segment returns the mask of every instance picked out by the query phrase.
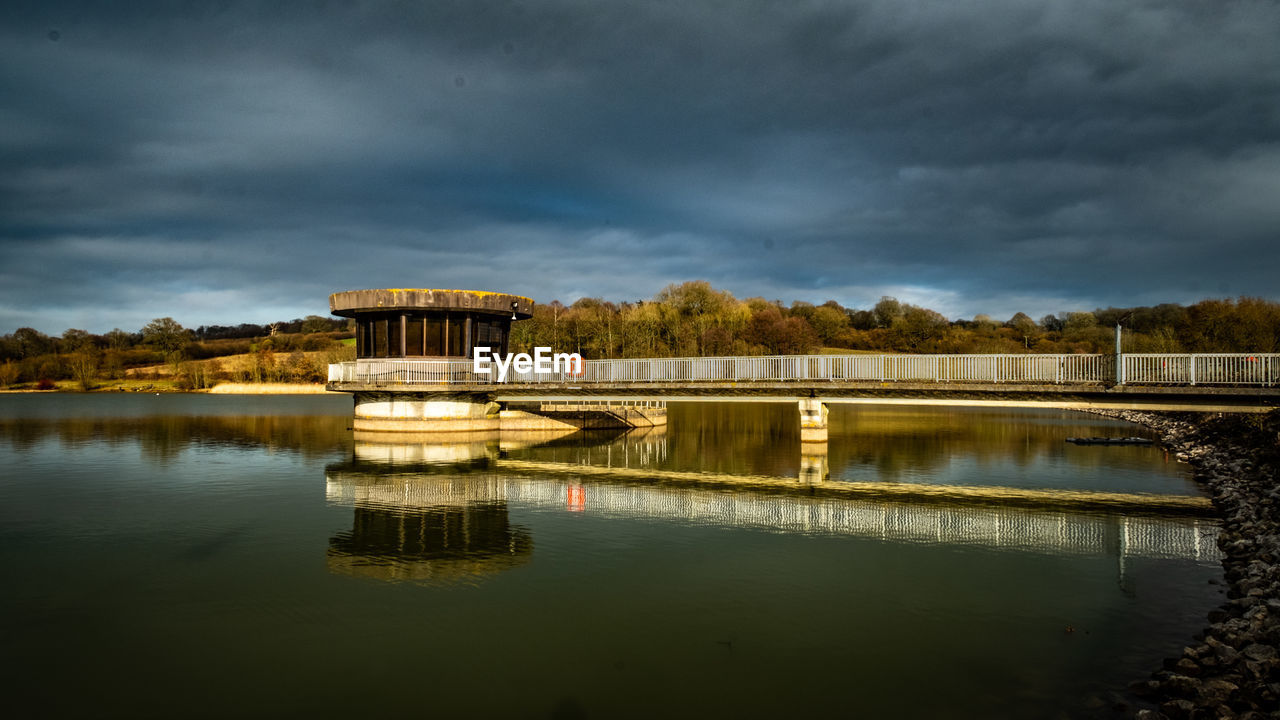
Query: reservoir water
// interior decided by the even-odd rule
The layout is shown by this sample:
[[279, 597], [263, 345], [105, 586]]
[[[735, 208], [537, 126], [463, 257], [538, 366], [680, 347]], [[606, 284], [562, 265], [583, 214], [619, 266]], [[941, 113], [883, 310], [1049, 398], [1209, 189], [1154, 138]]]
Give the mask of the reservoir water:
[[0, 639], [10, 717], [768, 717], [1108, 717], [1117, 694], [1177, 653], [1222, 599], [1216, 521], [1202, 505], [1188, 471], [1158, 447], [1074, 446], [1069, 436], [1151, 436], [1125, 423], [1068, 411], [833, 406], [826, 451], [801, 448], [795, 405], [672, 404], [668, 428], [632, 433], [394, 438], [353, 436], [347, 396], [77, 395], [0, 395]]

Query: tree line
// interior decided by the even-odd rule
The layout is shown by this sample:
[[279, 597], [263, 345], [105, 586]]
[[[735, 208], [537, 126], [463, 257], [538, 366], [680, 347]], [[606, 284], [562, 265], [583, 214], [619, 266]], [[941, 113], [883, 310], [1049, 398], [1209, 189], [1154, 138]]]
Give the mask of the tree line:
[[670, 285], [649, 300], [618, 303], [587, 297], [567, 306], [557, 301], [535, 306], [533, 319], [512, 324], [512, 350], [530, 352], [537, 345], [597, 358], [807, 354], [825, 350], [896, 353], [1113, 353], [1115, 325], [1123, 325], [1123, 352], [1280, 352], [1280, 303], [1258, 298], [1207, 299], [1188, 306], [1173, 304], [1047, 314], [1036, 321], [1021, 311], [1002, 321], [981, 313], [971, 320], [949, 320], [938, 312], [885, 296], [871, 308], [848, 308], [833, 300], [819, 305], [797, 301], [788, 305], [758, 297], [741, 300], [703, 280]]
[[[651, 299], [617, 303], [586, 297], [566, 306], [558, 301], [536, 305], [531, 319], [512, 324], [511, 351], [531, 352], [536, 345], [580, 353], [587, 358], [610, 358], [806, 354], [824, 352], [943, 353], [1108, 353], [1114, 350], [1114, 326], [1124, 326], [1124, 352], [1280, 352], [1280, 303], [1258, 298], [1208, 299], [1186, 306], [1176, 304], [1063, 312], [1033, 319], [1020, 311], [1004, 321], [981, 314], [971, 319], [949, 320], [936, 311], [885, 297], [870, 308], [848, 308], [833, 300], [819, 305], [797, 301], [787, 305], [757, 297], [741, 300], [703, 280], [669, 285]], [[69, 379], [88, 390], [103, 380], [118, 380], [140, 368], [167, 365], [180, 387], [200, 388], [221, 380], [256, 382], [322, 382], [326, 363], [353, 358], [353, 349], [339, 341], [352, 337], [352, 320], [312, 316], [268, 325], [202, 326], [191, 331], [169, 317], [155, 319], [134, 333], [116, 329], [98, 336], [76, 328], [52, 337], [26, 326], [0, 338], [0, 387], [29, 384], [44, 388]], [[218, 364], [218, 357], [241, 355], [235, 366]]]
[[[321, 382], [325, 379], [327, 362], [335, 362], [353, 354], [339, 341], [352, 336], [351, 321], [311, 315], [304, 318], [264, 325], [210, 326], [188, 329], [169, 317], [156, 318], [134, 333], [117, 328], [99, 335], [80, 329], [68, 329], [59, 336], [50, 336], [27, 326], [0, 337], [0, 387], [31, 384], [40, 389], [51, 389], [60, 381], [70, 380], [87, 391], [105, 382], [141, 377], [139, 369], [150, 368], [151, 379], [157, 379], [159, 366], [179, 388], [200, 389], [222, 380], [258, 382]], [[234, 364], [225, 366], [217, 359], [235, 355], [244, 357]]]

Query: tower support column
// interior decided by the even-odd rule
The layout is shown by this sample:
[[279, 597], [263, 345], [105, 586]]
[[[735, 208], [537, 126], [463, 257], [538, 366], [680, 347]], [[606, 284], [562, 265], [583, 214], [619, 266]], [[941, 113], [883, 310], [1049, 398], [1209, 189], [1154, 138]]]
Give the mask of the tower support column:
[[499, 406], [488, 393], [395, 392], [354, 392], [355, 407], [353, 429], [359, 431], [402, 432], [443, 432], [496, 430], [500, 427]]

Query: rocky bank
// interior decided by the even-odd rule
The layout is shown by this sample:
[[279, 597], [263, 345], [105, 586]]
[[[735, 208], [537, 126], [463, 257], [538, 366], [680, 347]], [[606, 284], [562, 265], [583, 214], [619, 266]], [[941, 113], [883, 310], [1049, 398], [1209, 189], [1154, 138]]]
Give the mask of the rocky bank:
[[1178, 657], [1165, 660], [1165, 668], [1133, 686], [1135, 693], [1154, 706], [1139, 710], [1135, 716], [1144, 720], [1160, 718], [1280, 718], [1280, 462], [1280, 411], [1262, 415], [1229, 415], [1215, 416], [1118, 411], [1101, 413], [1151, 427], [1161, 433], [1164, 446], [1194, 468], [1196, 482], [1201, 484], [1222, 516], [1222, 530], [1219, 540], [1227, 585], [1227, 602], [1208, 614], [1208, 626], [1198, 633]]

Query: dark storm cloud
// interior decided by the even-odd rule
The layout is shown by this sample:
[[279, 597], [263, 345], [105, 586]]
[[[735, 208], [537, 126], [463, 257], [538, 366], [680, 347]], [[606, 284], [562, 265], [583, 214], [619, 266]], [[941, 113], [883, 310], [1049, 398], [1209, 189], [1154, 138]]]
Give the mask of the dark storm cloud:
[[1276, 297], [1280, 195], [1280, 10], [1275, 3], [956, 2], [685, 3], [471, 2], [451, 3], [229, 3], [195, 7], [53, 3], [5, 4], [0, 20], [0, 328], [135, 327], [160, 314], [190, 325], [265, 320], [324, 312], [327, 293], [357, 286], [491, 287], [549, 299], [647, 297], [667, 283], [703, 277], [738, 294], [865, 305], [888, 293], [956, 315], [1030, 313], [1243, 294]]

